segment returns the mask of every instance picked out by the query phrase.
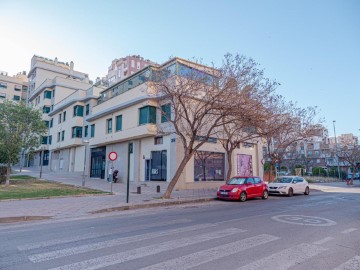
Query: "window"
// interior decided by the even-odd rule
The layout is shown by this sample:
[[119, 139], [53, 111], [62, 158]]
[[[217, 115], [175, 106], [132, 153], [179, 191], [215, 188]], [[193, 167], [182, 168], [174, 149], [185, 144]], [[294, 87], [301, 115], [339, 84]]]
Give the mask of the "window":
[[52, 117], [49, 124], [49, 128], [52, 128], [53, 126], [53, 119]]
[[0, 88], [7, 88], [7, 83], [4, 82], [0, 82]]
[[87, 138], [88, 136], [88, 126], [87, 124], [84, 128], [84, 137]]
[[66, 118], [66, 111], [64, 111], [63, 114], [63, 122], [65, 122]]
[[82, 127], [76, 126], [74, 127], [72, 127], [72, 138], [82, 138]]
[[51, 134], [48, 138], [48, 144], [51, 145], [52, 143], [52, 136]]
[[45, 144], [46, 146], [47, 142], [48, 137], [46, 136], [42, 136], [42, 139], [41, 144]]
[[133, 60], [131, 60], [131, 67], [134, 68], [135, 66], [135, 61]]
[[93, 138], [95, 134], [95, 124], [94, 124], [90, 126], [91, 130], [90, 131], [90, 137], [92, 137]]
[[46, 99], [51, 99], [51, 93], [52, 95], [51, 91], [44, 91], [44, 95], [43, 98]]
[[137, 62], [137, 68], [139, 71], [140, 67], [140, 62]]
[[254, 179], [252, 178], [247, 178], [247, 183], [250, 183], [255, 184]]
[[108, 119], [107, 120], [107, 133], [112, 133], [112, 118]]
[[18, 101], [20, 100], [20, 96], [16, 95], [14, 95], [13, 98], [13, 100]]
[[225, 178], [224, 172], [225, 166], [225, 153], [219, 153], [207, 151], [196, 151], [194, 155], [194, 181], [223, 181]]
[[89, 115], [89, 104], [86, 104], [85, 114], [88, 115]]
[[162, 105], [161, 108], [162, 112], [160, 113], [162, 113], [161, 118], [161, 123], [168, 122], [168, 119], [171, 119], [171, 105], [169, 104], [165, 104], [167, 105]]
[[54, 99], [55, 95], [55, 88], [52, 92], [52, 96]]
[[261, 183], [261, 179], [259, 178], [254, 178], [255, 184], [260, 184]]
[[65, 131], [62, 131], [61, 136], [61, 140], [64, 141], [65, 133]]
[[83, 106], [77, 105], [75, 106], [74, 107], [74, 116], [73, 114], [74, 118], [76, 116], [81, 116], [82, 118], [83, 114]]
[[139, 123], [139, 125], [150, 123], [156, 124], [156, 107], [150, 106], [146, 106], [142, 108], [140, 108]]
[[22, 89], [21, 85], [15, 85], [14, 88], [15, 91], [21, 91]]
[[161, 136], [159, 137], [155, 137], [154, 140], [154, 144], [156, 145], [163, 144], [163, 137]]
[[23, 85], [22, 87], [22, 91], [25, 92], [27, 92], [28, 88], [28, 87]]
[[62, 119], [62, 117], [61, 112], [58, 116], [58, 123], [61, 123]]
[[121, 131], [122, 129], [122, 115], [118, 115], [117, 117], [116, 115], [116, 131]]
[[49, 127], [49, 121], [43, 120], [45, 121], [43, 121], [46, 127]]
[[4, 93], [0, 93], [0, 99], [5, 99], [6, 98], [6, 94]]
[[60, 132], [58, 132], [57, 135], [57, 142], [61, 141], [60, 140]]
[[43, 113], [49, 113], [50, 111], [50, 107], [48, 106], [44, 106], [43, 109]]

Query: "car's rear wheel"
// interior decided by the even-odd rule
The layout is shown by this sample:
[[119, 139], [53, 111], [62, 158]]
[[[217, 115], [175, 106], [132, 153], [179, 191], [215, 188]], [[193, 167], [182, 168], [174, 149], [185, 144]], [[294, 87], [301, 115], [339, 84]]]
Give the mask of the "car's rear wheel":
[[306, 187], [304, 194], [307, 195], [311, 194], [310, 193], [310, 191], [309, 187]]
[[293, 196], [293, 189], [291, 188], [289, 188], [288, 192], [288, 196], [291, 197]]
[[262, 199], [268, 199], [268, 191], [266, 190], [263, 191]]
[[246, 192], [242, 191], [244, 192], [241, 192], [239, 199], [241, 202], [245, 202], [247, 198], [247, 196]]

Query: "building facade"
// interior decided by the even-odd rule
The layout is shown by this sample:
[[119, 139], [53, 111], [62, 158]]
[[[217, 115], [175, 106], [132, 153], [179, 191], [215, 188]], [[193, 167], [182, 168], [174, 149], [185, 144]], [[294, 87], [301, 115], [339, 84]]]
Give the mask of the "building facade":
[[155, 66], [156, 64], [153, 62], [147, 59], [145, 59], [139, 55], [131, 55], [133, 56], [129, 56], [117, 59], [114, 59], [108, 69], [108, 72], [106, 76], [107, 81], [109, 86], [119, 82], [127, 77], [132, 75], [145, 67], [151, 65]]
[[28, 85], [28, 80], [25, 71], [17, 74], [18, 75], [12, 76], [8, 76], [8, 72], [0, 71], [0, 102], [1, 104], [4, 100], [21, 101], [26, 101], [27, 97]]

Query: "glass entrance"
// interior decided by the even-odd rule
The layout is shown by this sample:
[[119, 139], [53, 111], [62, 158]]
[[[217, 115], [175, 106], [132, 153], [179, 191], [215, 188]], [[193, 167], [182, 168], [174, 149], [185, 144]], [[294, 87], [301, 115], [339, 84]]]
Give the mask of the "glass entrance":
[[90, 177], [105, 179], [105, 172], [106, 152], [106, 147], [101, 147], [99, 148], [95, 148], [91, 149], [91, 164]]
[[150, 180], [154, 181], [166, 181], [167, 169], [167, 153], [166, 149], [161, 151], [152, 151], [151, 154], [151, 165]]

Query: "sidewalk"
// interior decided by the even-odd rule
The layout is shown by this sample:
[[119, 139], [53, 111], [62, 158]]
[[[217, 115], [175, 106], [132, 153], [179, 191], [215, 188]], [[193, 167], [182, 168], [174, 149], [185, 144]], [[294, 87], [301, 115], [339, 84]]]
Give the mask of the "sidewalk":
[[310, 184], [310, 188], [312, 189], [319, 190], [323, 192], [330, 192], [349, 193], [360, 193], [360, 181], [358, 180], [354, 180], [353, 185], [348, 185], [347, 186], [346, 181], [341, 182], [321, 183], [314, 183]]
[[[129, 204], [126, 203], [126, 183], [113, 183], [112, 187], [114, 195], [100, 195], [92, 196], [70, 197], [42, 199], [0, 201], [0, 218], [10, 217], [33, 216], [48, 216], [53, 219], [74, 218], [90, 215], [94, 212], [102, 212], [101, 210], [109, 208], [118, 208], [112, 210], [119, 210], [128, 208], [142, 208], [154, 206], [161, 203], [169, 205], [194, 201], [210, 200], [216, 197], [216, 189], [183, 190], [179, 191], [174, 190], [170, 200], [165, 200], [160, 198], [165, 191], [168, 183], [164, 182], [149, 182], [140, 182], [141, 190], [141, 194], [137, 194], [138, 183], [130, 182], [129, 193]], [[72, 185], [81, 186], [82, 181], [82, 177], [81, 173], [52, 173], [44, 172], [41, 177], [46, 180], [59, 182]], [[87, 178], [85, 184], [86, 187], [110, 192], [111, 184], [102, 179], [91, 179]], [[21, 173], [17, 173], [17, 175], [27, 175], [39, 177], [39, 171], [35, 171], [24, 168]], [[155, 192], [160, 185], [160, 193]]]

